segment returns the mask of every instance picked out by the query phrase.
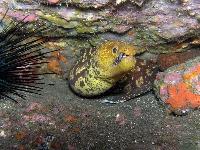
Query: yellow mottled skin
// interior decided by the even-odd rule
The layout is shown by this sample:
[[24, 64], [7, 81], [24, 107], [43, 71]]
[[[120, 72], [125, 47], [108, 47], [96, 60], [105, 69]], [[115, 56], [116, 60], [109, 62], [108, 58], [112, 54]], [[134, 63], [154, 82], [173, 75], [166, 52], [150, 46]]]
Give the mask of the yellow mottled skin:
[[[115, 82], [119, 80], [119, 78], [122, 78], [122, 76], [120, 76], [125, 74], [132, 69], [136, 62], [135, 58], [132, 56], [136, 54], [136, 51], [134, 47], [123, 42], [109, 42], [105, 44], [104, 44], [98, 49], [97, 53], [98, 54], [93, 57], [98, 60], [99, 64], [99, 68], [104, 79], [105, 78], [112, 78], [114, 81]], [[122, 61], [117, 65], [113, 67], [111, 65], [119, 54], [122, 52], [129, 56], [126, 57], [122, 59]], [[117, 50], [116, 54], [115, 52], [114, 54], [113, 50], [115, 47]]]
[[[96, 51], [83, 54], [82, 58], [81, 58], [70, 72], [69, 79], [69, 83], [73, 90], [78, 94], [82, 96], [90, 97], [93, 96], [98, 95], [105, 92], [115, 85], [115, 83], [129, 72], [132, 70], [135, 65], [136, 61], [134, 57], [133, 57], [136, 53], [134, 46], [128, 44], [123, 42], [115, 41], [111, 41], [101, 45]], [[113, 65], [113, 64], [120, 53], [125, 53], [127, 57], [123, 57], [120, 62], [119, 62], [115, 65]]]

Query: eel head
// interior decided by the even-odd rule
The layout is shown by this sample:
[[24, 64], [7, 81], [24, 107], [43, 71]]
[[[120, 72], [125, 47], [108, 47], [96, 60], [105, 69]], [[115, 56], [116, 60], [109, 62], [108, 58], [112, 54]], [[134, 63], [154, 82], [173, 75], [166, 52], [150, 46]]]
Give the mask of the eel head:
[[115, 41], [111, 41], [104, 44], [102, 44], [98, 50], [97, 54], [97, 58], [99, 62], [99, 65], [106, 77], [111, 77], [120, 76], [127, 73], [128, 72], [135, 66], [136, 61], [134, 57], [132, 57], [136, 54], [136, 50], [134, 46], [123, 42]]

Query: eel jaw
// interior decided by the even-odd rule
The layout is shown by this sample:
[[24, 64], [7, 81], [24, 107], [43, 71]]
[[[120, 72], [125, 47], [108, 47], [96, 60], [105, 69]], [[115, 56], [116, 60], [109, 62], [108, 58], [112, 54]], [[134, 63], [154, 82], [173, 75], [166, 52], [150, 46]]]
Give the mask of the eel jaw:
[[124, 58], [128, 56], [130, 56], [125, 54], [126, 53], [120, 52], [119, 54], [115, 59], [112, 65], [112, 67], [113, 67], [119, 64], [122, 60]]

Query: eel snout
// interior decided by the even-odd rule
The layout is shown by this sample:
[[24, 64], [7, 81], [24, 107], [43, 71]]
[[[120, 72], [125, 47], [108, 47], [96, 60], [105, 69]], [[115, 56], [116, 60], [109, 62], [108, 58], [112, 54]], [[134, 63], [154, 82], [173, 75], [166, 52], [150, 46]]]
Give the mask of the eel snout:
[[122, 52], [121, 51], [114, 61], [112, 65], [112, 67], [113, 67], [119, 64], [122, 60], [124, 58], [128, 56], [130, 56]]

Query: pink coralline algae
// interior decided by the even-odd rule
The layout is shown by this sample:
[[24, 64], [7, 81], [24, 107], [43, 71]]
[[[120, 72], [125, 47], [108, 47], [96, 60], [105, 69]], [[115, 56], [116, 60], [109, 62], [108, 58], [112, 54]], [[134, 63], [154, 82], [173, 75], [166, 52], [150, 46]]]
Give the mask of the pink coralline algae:
[[[27, 125], [28, 123], [33, 122], [41, 124], [41, 123], [48, 124], [55, 124], [55, 120], [54, 122], [51, 117], [47, 114], [43, 112], [45, 112], [48, 110], [43, 109], [42, 104], [34, 102], [35, 103], [32, 103], [27, 107], [25, 111], [27, 113], [23, 115], [21, 120], [21, 124], [23, 125]], [[54, 108], [53, 111], [54, 114], [57, 114], [59, 112], [58, 109], [59, 108]]]
[[179, 82], [180, 82], [181, 77], [179, 73], [180, 72], [176, 72], [172, 74], [170, 74], [165, 76], [164, 82], [168, 84], [172, 84], [173, 85]]
[[160, 95], [164, 95], [168, 93], [167, 88], [167, 86], [164, 86], [160, 88]]
[[51, 3], [57, 3], [61, 0], [47, 0]]
[[137, 117], [142, 115], [141, 110], [141, 108], [139, 107], [135, 107], [134, 110], [134, 116]]
[[42, 109], [42, 105], [38, 103], [34, 103], [30, 104], [30, 105], [26, 110], [26, 112], [28, 112], [32, 110], [37, 110], [35, 109], [41, 110]]
[[52, 119], [49, 117], [47, 117], [43, 115], [35, 114], [32, 116], [32, 120], [36, 121], [34, 122], [43, 123], [47, 123]]
[[115, 121], [119, 123], [119, 125], [125, 125], [127, 122], [124, 117], [123, 115], [119, 114], [117, 114], [115, 120]]
[[34, 113], [36, 114], [30, 115], [24, 115], [22, 120], [21, 123], [23, 125], [25, 125], [29, 123], [30, 122], [34, 121], [36, 123], [40, 123], [38, 124], [42, 123], [47, 124], [47, 123], [54, 124], [56, 123], [49, 117], [41, 114]]
[[[33, 22], [39, 19], [36, 15], [35, 13], [38, 11], [34, 11], [31, 13], [27, 14], [22, 11], [16, 11], [18, 12], [11, 10], [10, 9], [7, 13], [7, 17], [8, 16], [12, 17], [20, 21], [29, 22]], [[5, 8], [1, 8], [0, 6], [0, 11], [2, 14], [6, 12], [8, 10]]]

